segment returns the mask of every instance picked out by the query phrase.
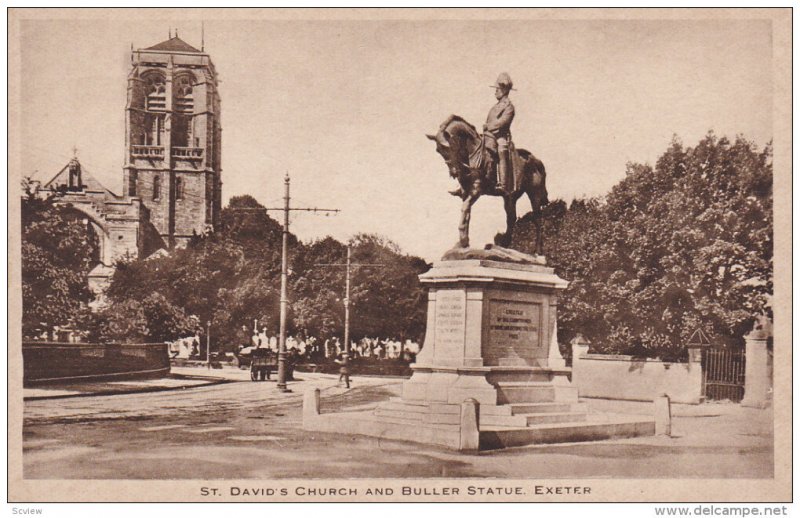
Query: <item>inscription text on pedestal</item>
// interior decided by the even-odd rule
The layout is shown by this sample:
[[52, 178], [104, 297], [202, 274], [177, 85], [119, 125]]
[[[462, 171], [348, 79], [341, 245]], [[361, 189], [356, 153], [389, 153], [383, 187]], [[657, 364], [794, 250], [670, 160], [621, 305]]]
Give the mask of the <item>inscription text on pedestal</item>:
[[509, 357], [532, 358], [538, 356], [537, 351], [540, 347], [541, 306], [535, 303], [497, 299], [491, 299], [489, 311], [489, 339], [491, 351], [499, 358]]
[[436, 293], [435, 327], [436, 357], [451, 357], [456, 358], [462, 356], [465, 337], [466, 305], [466, 293], [461, 290], [441, 290]]

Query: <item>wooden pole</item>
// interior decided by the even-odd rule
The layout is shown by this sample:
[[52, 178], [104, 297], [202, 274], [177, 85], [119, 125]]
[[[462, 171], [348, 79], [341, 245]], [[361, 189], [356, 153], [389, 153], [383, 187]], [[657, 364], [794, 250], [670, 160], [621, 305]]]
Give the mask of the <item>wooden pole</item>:
[[343, 361], [343, 366], [346, 386], [348, 389], [350, 384], [349, 377], [350, 340], [350, 293], [351, 261], [351, 248], [348, 244], [347, 250], [346, 277], [345, 312], [344, 348]]
[[211, 343], [210, 326], [211, 322], [207, 320], [207, 336], [206, 334], [207, 342], [207, 369], [209, 369], [210, 371], [211, 366], [210, 351]]

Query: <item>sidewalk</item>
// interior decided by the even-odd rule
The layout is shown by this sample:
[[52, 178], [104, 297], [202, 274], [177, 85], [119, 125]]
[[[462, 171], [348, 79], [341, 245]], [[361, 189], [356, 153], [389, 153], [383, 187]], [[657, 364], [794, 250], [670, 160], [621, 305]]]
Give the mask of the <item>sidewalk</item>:
[[189, 369], [195, 372], [177, 372], [174, 368], [169, 377], [153, 379], [109, 381], [90, 381], [50, 384], [23, 388], [23, 399], [27, 401], [49, 399], [126, 394], [172, 390], [177, 390], [228, 383], [230, 379], [220, 375], [210, 375], [205, 370], [195, 369]]
[[[23, 388], [23, 400], [28, 401], [93, 396], [101, 396], [179, 390], [209, 386], [232, 382], [251, 381], [249, 369], [240, 369], [234, 366], [226, 366], [208, 369], [205, 365], [195, 366], [172, 367], [169, 377], [156, 379], [107, 381], [79, 381], [68, 383], [49, 384]], [[337, 374], [303, 373], [298, 372], [295, 376], [299, 379], [337, 379]], [[275, 382], [278, 373], [272, 372], [271, 381]]]

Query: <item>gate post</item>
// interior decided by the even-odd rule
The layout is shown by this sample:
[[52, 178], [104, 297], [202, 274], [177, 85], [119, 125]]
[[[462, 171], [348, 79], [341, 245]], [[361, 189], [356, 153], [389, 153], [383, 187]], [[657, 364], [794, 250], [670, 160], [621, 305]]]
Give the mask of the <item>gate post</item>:
[[690, 346], [687, 350], [688, 358], [688, 363], [690, 371], [697, 372], [693, 379], [697, 379], [699, 383], [697, 387], [696, 397], [692, 403], [697, 404], [703, 402], [706, 398], [706, 391], [705, 384], [706, 382], [702, 359], [703, 357], [703, 349], [699, 347], [694, 347]]
[[771, 384], [769, 377], [769, 359], [767, 343], [771, 333], [771, 324], [766, 317], [759, 317], [755, 323], [753, 329], [745, 337], [746, 350], [745, 371], [745, 386], [744, 397], [741, 402], [742, 406], [758, 408], [765, 408], [768, 403], [768, 397]]

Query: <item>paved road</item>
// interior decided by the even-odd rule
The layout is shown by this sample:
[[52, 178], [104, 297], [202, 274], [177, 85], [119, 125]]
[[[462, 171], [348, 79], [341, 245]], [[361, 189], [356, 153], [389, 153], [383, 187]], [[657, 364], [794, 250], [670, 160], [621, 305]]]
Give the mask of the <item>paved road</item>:
[[[291, 394], [279, 394], [274, 382], [256, 383], [244, 380], [247, 372], [229, 371], [220, 374], [239, 381], [219, 385], [164, 392], [32, 401], [25, 402], [23, 440], [25, 478], [151, 479], [409, 477], [585, 478], [594, 477], [662, 478], [715, 477], [759, 478], [772, 476], [772, 413], [741, 408], [736, 405], [710, 405], [675, 408], [675, 438], [640, 438], [597, 443], [535, 446], [465, 456], [437, 448], [365, 437], [308, 432], [301, 429], [301, 393], [311, 387], [320, 387], [323, 397], [322, 410], [368, 408], [400, 392], [401, 380], [382, 378], [356, 378], [350, 391], [337, 386], [334, 376], [297, 373], [303, 380], [290, 384]], [[596, 409], [642, 413], [642, 405], [593, 401]]]

